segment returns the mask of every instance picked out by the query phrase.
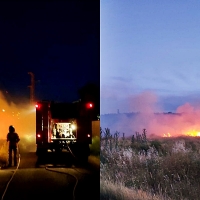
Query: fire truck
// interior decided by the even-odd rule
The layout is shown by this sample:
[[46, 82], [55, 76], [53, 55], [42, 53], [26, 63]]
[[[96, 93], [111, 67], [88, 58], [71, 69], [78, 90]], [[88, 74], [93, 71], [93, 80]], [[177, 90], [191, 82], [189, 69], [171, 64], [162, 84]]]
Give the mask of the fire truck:
[[81, 102], [81, 100], [75, 102], [69, 103], [64, 103], [49, 101], [40, 101], [36, 103], [36, 153], [39, 157], [49, 151], [62, 152], [64, 149], [72, 151], [74, 155], [80, 158], [87, 159], [90, 153], [89, 144], [93, 143], [92, 142], [92, 130], [93, 110], [94, 104], [91, 102]]

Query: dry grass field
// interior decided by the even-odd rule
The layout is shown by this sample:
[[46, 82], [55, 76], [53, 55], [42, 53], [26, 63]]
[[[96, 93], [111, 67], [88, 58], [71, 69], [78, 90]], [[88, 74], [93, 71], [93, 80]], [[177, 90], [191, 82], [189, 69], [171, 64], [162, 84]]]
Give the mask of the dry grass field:
[[101, 140], [100, 163], [100, 178], [101, 186], [100, 191], [102, 200], [142, 199], [177, 200], [200, 200], [200, 137], [191, 137], [187, 136], [179, 137], [170, 137], [148, 138], [145, 131], [140, 134], [139, 133], [127, 139], [124, 133], [120, 138], [120, 133], [117, 132], [112, 135], [109, 129], [101, 130]]

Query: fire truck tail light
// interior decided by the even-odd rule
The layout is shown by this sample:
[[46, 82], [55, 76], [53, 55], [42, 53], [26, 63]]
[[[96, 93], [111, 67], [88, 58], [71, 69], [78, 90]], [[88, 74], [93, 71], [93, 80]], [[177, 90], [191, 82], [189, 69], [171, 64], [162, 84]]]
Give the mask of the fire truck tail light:
[[40, 109], [41, 108], [41, 104], [36, 104], [35, 107], [36, 109]]
[[87, 103], [86, 106], [87, 109], [89, 109], [93, 108], [93, 103]]
[[90, 134], [88, 134], [87, 137], [90, 137]]
[[37, 137], [40, 138], [42, 136], [39, 134], [37, 134]]

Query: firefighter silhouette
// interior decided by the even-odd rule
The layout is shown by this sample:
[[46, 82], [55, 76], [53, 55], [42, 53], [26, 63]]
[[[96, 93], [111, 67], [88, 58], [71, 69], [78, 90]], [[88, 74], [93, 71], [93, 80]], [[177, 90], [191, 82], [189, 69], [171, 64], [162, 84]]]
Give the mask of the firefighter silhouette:
[[18, 135], [15, 131], [15, 130], [14, 126], [10, 125], [12, 126], [9, 126], [9, 133], [7, 135], [7, 142], [9, 142], [9, 165], [7, 166], [12, 166], [12, 151], [14, 154], [14, 166], [17, 166], [17, 145], [20, 140], [19, 136]]

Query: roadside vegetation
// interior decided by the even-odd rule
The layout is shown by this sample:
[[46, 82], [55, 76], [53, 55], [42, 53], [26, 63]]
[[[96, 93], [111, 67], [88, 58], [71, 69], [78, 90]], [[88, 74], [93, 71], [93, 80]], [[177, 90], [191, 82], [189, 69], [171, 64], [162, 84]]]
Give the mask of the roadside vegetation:
[[92, 138], [92, 144], [90, 144], [90, 151], [91, 155], [96, 157], [99, 158], [100, 156], [100, 138], [97, 136], [96, 136]]
[[142, 133], [137, 132], [129, 138], [123, 133], [115, 132], [113, 135], [107, 127], [105, 130], [101, 130], [100, 137], [101, 150], [100, 153], [100, 200], [124, 200], [135, 199], [139, 200], [146, 199], [173, 200], [198, 200], [200, 196], [200, 137], [191, 137], [187, 136], [181, 137], [172, 137], [148, 138], [147, 130], [143, 129]]

